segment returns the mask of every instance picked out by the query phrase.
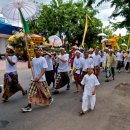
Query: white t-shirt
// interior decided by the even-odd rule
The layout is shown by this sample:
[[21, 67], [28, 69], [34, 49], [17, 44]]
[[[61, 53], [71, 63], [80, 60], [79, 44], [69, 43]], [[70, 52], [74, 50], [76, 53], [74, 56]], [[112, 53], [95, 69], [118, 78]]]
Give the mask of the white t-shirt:
[[123, 61], [123, 53], [117, 52], [116, 57], [117, 57], [117, 61]]
[[47, 55], [43, 57], [46, 59], [46, 60], [48, 67], [46, 70], [46, 71], [50, 71], [53, 70], [53, 62], [51, 57]]
[[76, 70], [76, 72], [74, 73], [80, 74], [80, 70], [82, 67], [83, 58], [82, 57], [78, 58], [76, 57], [75, 56], [73, 65]]
[[90, 75], [86, 74], [83, 78], [81, 82], [82, 85], [84, 85], [84, 91], [88, 94], [86, 95], [92, 96], [92, 92], [94, 91], [94, 87], [100, 85], [100, 84], [96, 76], [93, 74]]
[[14, 54], [14, 56], [8, 56], [9, 59], [14, 63], [16, 63], [12, 66], [10, 65], [7, 59], [5, 60], [6, 66], [6, 71], [5, 69], [6, 73], [15, 72], [17, 71], [17, 58]]
[[[69, 64], [68, 63], [69, 59], [67, 58], [69, 58], [67, 54], [63, 54], [65, 55], [60, 55], [57, 57], [61, 58], [56, 60], [57, 63], [59, 63], [58, 70], [58, 72], [68, 72], [68, 66]], [[67, 61], [65, 62], [63, 62], [60, 60], [61, 59], [65, 60]]]
[[94, 66], [99, 66], [101, 62], [101, 56], [99, 55], [95, 55], [93, 56]]
[[91, 58], [86, 58], [88, 59], [83, 58], [82, 63], [83, 71], [86, 71], [88, 67], [88, 66], [93, 65], [93, 59]]
[[128, 55], [127, 62], [130, 62], [130, 52]]
[[[32, 59], [32, 65], [34, 73], [34, 78], [39, 77], [37, 76], [41, 73], [42, 69], [45, 69], [43, 68], [47, 69], [48, 66], [47, 65], [46, 59], [43, 57], [36, 58], [36, 57]], [[45, 74], [44, 74], [39, 81], [46, 81]]]

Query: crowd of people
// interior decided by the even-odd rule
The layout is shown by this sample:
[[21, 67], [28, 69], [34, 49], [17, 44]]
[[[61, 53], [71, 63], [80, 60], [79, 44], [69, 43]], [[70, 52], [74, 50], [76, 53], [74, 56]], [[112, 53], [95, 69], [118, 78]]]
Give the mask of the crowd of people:
[[[102, 69], [106, 73], [106, 77], [105, 82], [111, 81], [111, 76], [113, 81], [115, 78], [115, 72], [116, 68], [120, 74], [122, 68], [124, 67], [127, 73], [130, 68], [130, 51], [115, 51], [111, 49], [107, 48], [102, 52], [99, 47], [94, 48], [96, 49], [90, 48], [89, 50], [82, 48], [78, 48], [77, 46], [73, 46], [68, 54], [65, 48], [60, 48], [60, 52], [58, 53], [55, 52], [54, 47], [46, 51], [42, 47], [38, 46], [34, 48], [35, 56], [29, 64], [32, 69], [32, 77], [29, 89], [27, 91], [23, 89], [18, 80], [17, 66], [17, 58], [15, 55], [14, 48], [8, 44], [6, 51], [5, 57], [6, 67], [4, 78], [4, 85], [3, 102], [7, 102], [9, 98], [17, 92], [21, 91], [23, 95], [27, 94], [28, 100], [28, 105], [22, 108], [22, 112], [28, 112], [32, 111], [32, 105], [50, 105], [53, 101], [52, 95], [58, 94], [60, 93], [60, 89], [66, 86], [66, 90], [70, 90], [71, 86], [70, 83], [70, 79], [73, 78], [76, 87], [74, 93], [82, 92], [82, 97], [81, 101], [82, 103], [81, 108], [80, 115], [84, 115], [87, 112], [94, 109], [96, 101], [96, 88], [100, 85], [99, 81], [99, 77]], [[51, 83], [53, 88], [52, 94], [50, 91]], [[71, 72], [72, 78], [70, 75]]]

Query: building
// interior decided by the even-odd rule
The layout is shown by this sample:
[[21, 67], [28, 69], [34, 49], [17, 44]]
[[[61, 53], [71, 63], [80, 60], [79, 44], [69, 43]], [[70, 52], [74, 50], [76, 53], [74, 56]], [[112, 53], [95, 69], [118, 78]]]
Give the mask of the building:
[[5, 23], [5, 18], [1, 17], [0, 18], [0, 54], [4, 54], [5, 52], [6, 47], [8, 43], [8, 39], [12, 34], [13, 36], [14, 31], [18, 31], [19, 29], [19, 27], [13, 26], [11, 24]]

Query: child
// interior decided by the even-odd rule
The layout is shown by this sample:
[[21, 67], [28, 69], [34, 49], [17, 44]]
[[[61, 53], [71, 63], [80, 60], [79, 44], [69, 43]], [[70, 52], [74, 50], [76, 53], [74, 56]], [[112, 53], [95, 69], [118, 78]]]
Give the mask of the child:
[[96, 99], [96, 88], [99, 84], [100, 86], [100, 84], [97, 78], [93, 73], [93, 67], [92, 65], [88, 67], [87, 72], [87, 73], [83, 78], [81, 82], [81, 83], [84, 87], [83, 91], [84, 89], [82, 100], [82, 110], [80, 111], [80, 115], [83, 115], [90, 110], [94, 110]]

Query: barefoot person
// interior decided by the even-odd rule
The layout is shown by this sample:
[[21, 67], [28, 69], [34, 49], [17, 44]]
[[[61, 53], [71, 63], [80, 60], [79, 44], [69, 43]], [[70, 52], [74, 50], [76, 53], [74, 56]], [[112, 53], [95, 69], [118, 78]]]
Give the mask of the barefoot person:
[[32, 105], [30, 104], [39, 105], [50, 105], [53, 100], [49, 91], [45, 76], [45, 73], [47, 66], [48, 68], [47, 63], [44, 57], [41, 57], [41, 48], [37, 47], [35, 47], [34, 52], [35, 50], [35, 55], [36, 57], [32, 59], [33, 76], [33, 78], [31, 82], [31, 85], [28, 92], [28, 105], [23, 108], [22, 109], [23, 112], [28, 112], [32, 111], [32, 107], [31, 107]]
[[16, 93], [16, 92], [21, 91], [24, 96], [26, 93], [26, 91], [24, 91], [20, 84], [19, 85], [17, 70], [17, 58], [14, 54], [14, 48], [12, 46], [8, 45], [6, 49], [6, 53], [5, 55], [6, 61], [5, 59], [6, 67], [4, 78], [4, 92], [2, 97], [4, 102], [8, 101], [9, 97], [10, 97]]
[[83, 84], [83, 91], [84, 89], [82, 100], [82, 110], [80, 111], [80, 115], [86, 114], [84, 113], [87, 112], [90, 110], [94, 110], [95, 105], [96, 101], [96, 88], [99, 84], [100, 86], [100, 84], [97, 78], [93, 73], [94, 73], [93, 70], [93, 66], [89, 66], [87, 69], [87, 74], [84, 76], [82, 81], [81, 82], [82, 86]]

